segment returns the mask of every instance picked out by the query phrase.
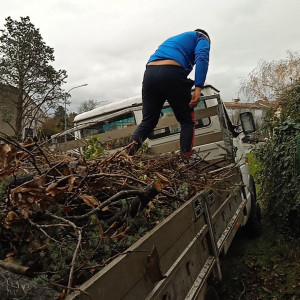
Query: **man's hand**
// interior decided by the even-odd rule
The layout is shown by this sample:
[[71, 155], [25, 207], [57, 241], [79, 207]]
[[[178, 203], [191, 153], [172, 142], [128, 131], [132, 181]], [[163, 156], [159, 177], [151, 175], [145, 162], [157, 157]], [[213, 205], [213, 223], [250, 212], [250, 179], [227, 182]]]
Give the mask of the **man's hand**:
[[201, 93], [201, 89], [200, 87], [196, 87], [194, 93], [193, 92], [191, 100], [189, 104], [190, 108], [195, 108], [198, 104], [200, 101]]

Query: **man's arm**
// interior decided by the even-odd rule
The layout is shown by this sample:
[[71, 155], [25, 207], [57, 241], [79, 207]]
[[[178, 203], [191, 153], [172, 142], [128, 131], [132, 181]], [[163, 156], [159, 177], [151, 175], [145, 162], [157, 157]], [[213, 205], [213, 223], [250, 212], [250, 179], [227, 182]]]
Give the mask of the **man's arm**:
[[195, 73], [195, 90], [192, 96], [191, 100], [189, 104], [191, 108], [193, 108], [197, 106], [200, 101], [201, 93], [201, 88], [203, 87], [205, 80], [208, 68], [209, 60], [210, 45], [208, 41], [207, 40], [203, 38], [199, 38], [197, 45], [195, 49], [195, 62], [196, 66]]
[[208, 69], [209, 61], [210, 46], [209, 42], [205, 39], [200, 37], [195, 48], [195, 86], [203, 87], [206, 77]]

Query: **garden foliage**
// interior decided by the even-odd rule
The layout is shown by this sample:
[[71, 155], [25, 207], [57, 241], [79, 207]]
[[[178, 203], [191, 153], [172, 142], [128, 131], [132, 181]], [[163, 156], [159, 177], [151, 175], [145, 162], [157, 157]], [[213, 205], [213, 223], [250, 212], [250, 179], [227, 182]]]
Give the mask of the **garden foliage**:
[[300, 81], [298, 80], [291, 85], [282, 95], [277, 110], [268, 115], [268, 125], [271, 136], [263, 148], [257, 150], [256, 155], [260, 162], [261, 166], [258, 176], [260, 187], [260, 197], [266, 213], [277, 226], [281, 230], [294, 236], [300, 236], [300, 175], [297, 158], [298, 154], [296, 145], [297, 141], [300, 137]]

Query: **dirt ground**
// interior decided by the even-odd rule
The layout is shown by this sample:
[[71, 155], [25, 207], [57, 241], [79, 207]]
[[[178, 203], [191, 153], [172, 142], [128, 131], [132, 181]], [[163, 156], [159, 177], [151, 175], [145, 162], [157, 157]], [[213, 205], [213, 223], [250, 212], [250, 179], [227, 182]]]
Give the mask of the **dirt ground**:
[[222, 263], [223, 280], [218, 292], [222, 300], [230, 300], [234, 299], [241, 300], [269, 299], [276, 300], [283, 300], [287, 299], [292, 300], [300, 299], [300, 240], [284, 240], [272, 226], [263, 222], [263, 232], [260, 237], [253, 239], [248, 238], [243, 231], [239, 231]]

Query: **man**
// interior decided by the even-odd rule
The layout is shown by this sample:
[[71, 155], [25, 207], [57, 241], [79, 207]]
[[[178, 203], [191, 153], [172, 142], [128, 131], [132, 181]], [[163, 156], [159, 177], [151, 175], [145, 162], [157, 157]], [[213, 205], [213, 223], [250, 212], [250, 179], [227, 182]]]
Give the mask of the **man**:
[[[201, 89], [204, 84], [208, 68], [210, 45], [210, 39], [208, 35], [204, 30], [198, 29], [194, 31], [186, 32], [170, 38], [163, 42], [156, 51], [150, 58], [147, 64], [143, 80], [142, 90], [143, 112], [143, 118], [141, 123], [135, 131], [130, 142], [136, 141], [135, 145], [131, 147], [129, 154], [132, 155], [139, 149], [144, 140], [148, 137], [159, 121], [160, 113], [164, 103], [167, 99], [172, 108], [176, 118], [181, 125], [180, 144], [181, 153], [188, 158], [191, 155], [193, 146], [195, 129], [194, 112], [194, 108], [199, 104], [201, 93]], [[195, 81], [186, 78], [196, 64], [195, 73]], [[191, 89], [195, 82], [195, 91], [191, 98]]]

